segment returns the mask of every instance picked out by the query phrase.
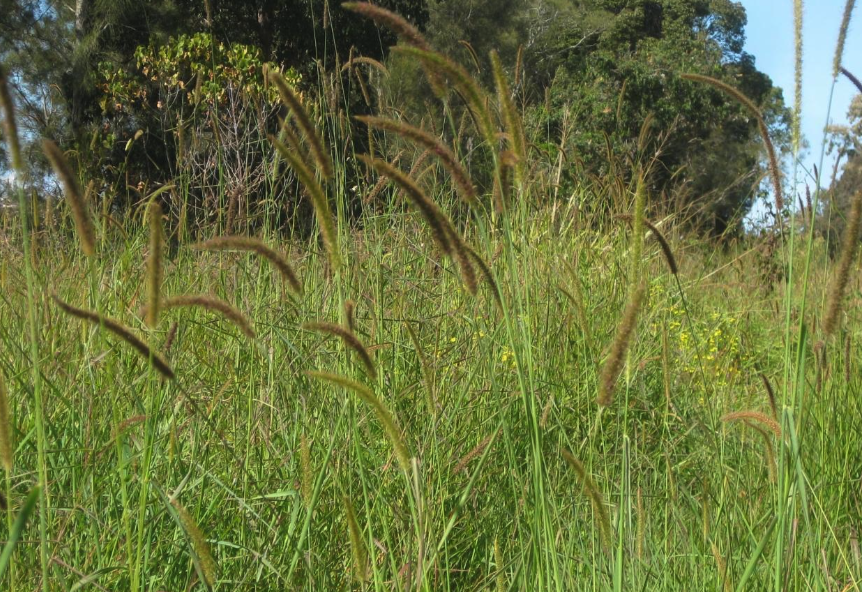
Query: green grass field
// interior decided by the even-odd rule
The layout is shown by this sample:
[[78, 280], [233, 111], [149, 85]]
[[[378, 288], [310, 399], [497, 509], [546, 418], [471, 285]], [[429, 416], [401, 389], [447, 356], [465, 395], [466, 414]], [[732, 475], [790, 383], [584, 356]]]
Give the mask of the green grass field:
[[[368, 215], [362, 230], [341, 235], [344, 266], [334, 277], [316, 241], [282, 245], [305, 287], [302, 296], [293, 296], [269, 264], [245, 253], [204, 253], [183, 248], [164, 267], [164, 295], [214, 293], [246, 313], [258, 336], [252, 341], [212, 310], [166, 309], [157, 328], [148, 330], [139, 313], [146, 291], [146, 231], [108, 235], [96, 262], [85, 260], [67, 240], [41, 243], [34, 268], [47, 478], [46, 519], [49, 589], [178, 590], [200, 587], [195, 567], [208, 547], [216, 566], [215, 589], [307, 589], [598, 590], [767, 589], [780, 580], [791, 589], [855, 590], [861, 573], [857, 536], [860, 514], [860, 400], [857, 359], [859, 334], [848, 329], [826, 345], [823, 365], [817, 362], [808, 323], [784, 336], [786, 305], [795, 319], [802, 290], [768, 286], [756, 271], [755, 252], [738, 249], [716, 254], [700, 243], [675, 244], [680, 269], [678, 285], [655, 244], [647, 240], [643, 272], [650, 285], [612, 405], [600, 410], [596, 403], [600, 368], [625, 305], [630, 242], [626, 229], [603, 236], [579, 230], [573, 211], [560, 210], [554, 225], [548, 212], [514, 213], [512, 228], [483, 238], [480, 249], [491, 262], [505, 304], [501, 312], [487, 286], [475, 298], [466, 293], [452, 264], [435, 253], [428, 233], [414, 214]], [[37, 429], [27, 342], [27, 305], [22, 254], [7, 246], [2, 265], [2, 364], [11, 397], [15, 465], [6, 482], [9, 523], [38, 478]], [[50, 295], [121, 320], [156, 348], [163, 348], [167, 332], [177, 324], [167, 357], [177, 378], [166, 382], [132, 348], [99, 327], [65, 315], [49, 299]], [[375, 413], [355, 393], [307, 376], [316, 369], [363, 381], [392, 413], [413, 462], [405, 474]], [[343, 322], [345, 300], [355, 301], [355, 334], [372, 350], [378, 378], [373, 380], [340, 340], [301, 328], [313, 321]], [[19, 542], [7, 575], [18, 589], [33, 589], [40, 577], [39, 538], [35, 520]], [[761, 373], [775, 388], [782, 436], [777, 438], [761, 420], [721, 422], [727, 413], [754, 410], [773, 417]], [[816, 254], [807, 299], [817, 318], [829, 269]], [[801, 336], [803, 369], [784, 384], [785, 337], [793, 349]], [[192, 543], [169, 499], [182, 504], [202, 532]], [[562, 452], [579, 459], [595, 490], [593, 499]], [[353, 505], [357, 534], [349, 530], [343, 499]], [[612, 531], [602, 533], [601, 508]]]
[[[445, 60], [429, 68], [456, 80], [483, 135], [498, 194], [490, 190], [468, 209], [446, 168], [434, 163], [414, 186], [386, 187], [356, 218], [348, 216], [343, 158], [335, 158], [331, 181], [315, 144], [317, 127], [331, 146], [337, 131], [325, 110], [307, 126], [295, 108], [301, 138], [280, 151], [313, 202], [314, 228], [288, 236], [263, 222], [251, 233], [282, 255], [303, 287], [298, 293], [267, 258], [250, 251], [197, 249], [189, 237], [169, 254], [159, 231], [178, 232], [174, 208], [165, 216], [145, 199], [120, 222], [102, 212], [90, 237], [81, 220], [94, 205], [72, 195], [36, 224], [5, 211], [0, 232], [0, 458], [5, 468], [0, 585], [5, 590], [458, 590], [699, 590], [848, 591], [861, 589], [862, 421], [858, 268], [848, 247], [835, 263], [802, 215], [792, 215], [764, 241], [753, 237], [720, 245], [688, 235], [674, 214], [645, 221], [645, 190], [635, 177], [609, 208], [592, 207], [602, 196], [586, 180], [570, 199], [551, 200], [562, 161], [544, 162], [518, 142], [518, 119], [503, 99], [492, 114]], [[221, 232], [219, 223], [193, 230], [197, 240], [213, 239]], [[376, 172], [395, 178], [385, 164], [375, 163]], [[499, 150], [501, 128], [509, 151]], [[91, 238], [94, 256], [81, 252]]]

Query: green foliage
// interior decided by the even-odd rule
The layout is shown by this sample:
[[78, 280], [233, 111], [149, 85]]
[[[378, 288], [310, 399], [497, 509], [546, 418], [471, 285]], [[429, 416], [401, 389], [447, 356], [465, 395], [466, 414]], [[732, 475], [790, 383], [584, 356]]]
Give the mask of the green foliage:
[[[624, 163], [638, 162], [651, 169], [649, 177], [655, 195], [672, 194], [673, 202], [653, 204], [666, 209], [683, 207], [689, 210], [695, 225], [718, 234], [734, 230], [758, 193], [762, 155], [756, 124], [736, 103], [715, 91], [680, 80], [679, 74], [689, 72], [706, 74], [730, 82], [762, 107], [780, 146], [785, 146], [788, 115], [779, 90], [773, 88], [770, 79], [755, 68], [753, 57], [743, 52], [745, 14], [740, 5], [729, 1], [631, 0], [607, 0], [568, 4], [549, 0], [539, 2], [539, 12], [545, 19], [528, 54], [533, 89], [550, 86], [547, 103], [536, 106], [534, 116], [552, 139], [563, 140], [564, 114], [576, 121], [590, 124], [570, 126], [565, 148], [584, 166], [575, 173], [607, 174], [614, 159]], [[648, 136], [643, 136], [644, 121], [652, 122]]]
[[[274, 105], [278, 99], [277, 91], [265, 83], [264, 70], [277, 66], [263, 62], [260, 50], [237, 43], [229, 45], [215, 41], [210, 34], [199, 33], [192, 35], [183, 35], [164, 44], [152, 44], [135, 49], [136, 71], [130, 72], [112, 62], [104, 62], [99, 65], [100, 87], [103, 93], [99, 103], [104, 114], [110, 117], [124, 114], [133, 114], [139, 110], [171, 108], [178, 117], [188, 117], [197, 112], [207, 117], [210, 110], [227, 104], [229, 93], [238, 92], [253, 100], [258, 99]], [[289, 69], [284, 75], [291, 84], [297, 85], [302, 78], [294, 71]]]

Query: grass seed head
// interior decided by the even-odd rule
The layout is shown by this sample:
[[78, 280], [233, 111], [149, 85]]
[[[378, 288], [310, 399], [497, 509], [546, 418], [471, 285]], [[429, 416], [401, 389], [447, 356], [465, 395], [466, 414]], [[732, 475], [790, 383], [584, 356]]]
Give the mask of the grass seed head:
[[394, 450], [397, 461], [406, 475], [411, 474], [411, 456], [392, 415], [385, 403], [368, 387], [356, 381], [340, 375], [317, 371], [309, 371], [305, 373], [312, 378], [331, 383], [354, 393], [374, 412]]
[[360, 359], [368, 375], [372, 379], [376, 379], [377, 375], [376, 368], [370, 353], [358, 337], [348, 328], [333, 323], [317, 322], [303, 324], [303, 329], [320, 333], [336, 336], [340, 338], [346, 346], [353, 350]]
[[244, 335], [250, 339], [255, 339], [256, 335], [247, 317], [237, 309], [225, 301], [210, 295], [193, 295], [188, 294], [173, 297], [163, 301], [163, 308], [168, 309], [182, 307], [199, 307], [212, 312], [216, 312], [220, 314], [237, 327]]
[[175, 499], [171, 503], [178, 515], [183, 529], [188, 537], [192, 550], [197, 560], [201, 573], [202, 578], [208, 587], [213, 588], [216, 582], [216, 575], [217, 565], [211, 553], [210, 548], [203, 533], [198, 525], [186, 508]]
[[592, 504], [603, 547], [608, 550], [612, 547], [612, 530], [609, 515], [601, 493], [598, 489], [582, 463], [567, 450], [562, 450], [562, 455], [571, 468], [575, 471], [582, 485], [584, 492]]
[[82, 250], [86, 256], [90, 257], [95, 254], [95, 229], [80, 186], [62, 151], [53, 141], [45, 139], [43, 143], [43, 150], [58, 177], [62, 182], [67, 201], [71, 209]]
[[296, 119], [298, 125], [309, 144], [316, 163], [323, 177], [327, 179], [332, 177], [332, 162], [322, 139], [317, 132], [300, 100], [285, 80], [281, 73], [275, 70], [270, 70], [270, 80], [275, 86], [283, 102], [291, 111]]
[[617, 381], [624, 364], [630, 340], [636, 325], [637, 319], [646, 290], [642, 283], [634, 292], [624, 312], [620, 323], [607, 360], [602, 368], [599, 381], [599, 392], [597, 403], [602, 407], [607, 407], [612, 403]]
[[237, 236], [222, 236], [192, 246], [193, 249], [211, 251], [235, 250], [252, 252], [263, 258], [273, 265], [296, 293], [302, 293], [302, 285], [285, 255], [273, 249], [257, 238]]
[[15, 109], [8, 83], [6, 72], [4, 68], [0, 65], [0, 115], [2, 119], [4, 138], [7, 144], [13, 170], [19, 173], [24, 170], [23, 161], [21, 155], [20, 141], [18, 136]]
[[352, 503], [348, 496], [344, 494], [343, 501], [353, 557], [355, 574], [358, 581], [363, 582], [367, 581], [369, 577], [368, 570], [368, 554]]
[[167, 378], [171, 380], [175, 378], [173, 370], [164, 358], [157, 352], [153, 350], [134, 334], [131, 329], [116, 321], [93, 311], [77, 308], [59, 299], [55, 294], [51, 296], [54, 301], [65, 313], [103, 327], [116, 335], [132, 347], [144, 358], [150, 361], [154, 368]]
[[725, 414], [719, 420], [726, 422], [745, 420], [750, 420], [770, 430], [777, 438], [781, 438], [781, 428], [779, 423], [774, 419], [768, 415], [758, 411], [752, 410], [745, 410]]

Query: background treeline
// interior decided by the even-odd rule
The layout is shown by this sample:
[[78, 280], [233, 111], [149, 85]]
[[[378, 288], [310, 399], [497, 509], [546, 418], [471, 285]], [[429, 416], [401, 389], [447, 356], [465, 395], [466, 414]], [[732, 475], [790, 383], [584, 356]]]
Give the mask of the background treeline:
[[[284, 206], [280, 225], [297, 217], [298, 189], [289, 177], [276, 182], [266, 172], [271, 163], [266, 135], [277, 131], [279, 115], [274, 93], [264, 85], [264, 70], [275, 66], [312, 97], [332, 141], [347, 156], [375, 149], [393, 159], [400, 147], [381, 143], [351, 116], [379, 112], [425, 127], [453, 142], [479, 182], [491, 176], [470, 149], [478, 142], [458, 98], [438, 99], [412, 61], [388, 53], [394, 35], [326, 0], [76, 0], [75, 5], [47, 0], [3, 0], [0, 12], [0, 59], [11, 70], [33, 170], [30, 182], [40, 195], [53, 191], [36, 139], [50, 136], [72, 151], [86, 179], [98, 179], [91, 191], [104, 211], [125, 209], [146, 192], [171, 181], [182, 191], [182, 207], [167, 208], [184, 220], [254, 223], [254, 204], [271, 199]], [[762, 144], [755, 120], [723, 92], [679, 78], [685, 72], [709, 75], [736, 86], [759, 106], [781, 151], [789, 149], [790, 115], [780, 92], [744, 50], [746, 15], [740, 3], [724, 0], [380, 0], [379, 5], [404, 15], [425, 33], [434, 46], [470, 69], [487, 85], [493, 80], [487, 53], [496, 48], [515, 83], [515, 98], [524, 115], [532, 153], [557, 167], [557, 192], [549, 198], [568, 199], [576, 192], [591, 194], [587, 208], [608, 208], [625, 193], [634, 163], [648, 172], [652, 209], [681, 214], [693, 227], [718, 236], [739, 231], [741, 221], [765, 186]], [[345, 186], [355, 188], [355, 209], [377, 180], [349, 157]], [[853, 159], [851, 138], [843, 143], [845, 157]]]

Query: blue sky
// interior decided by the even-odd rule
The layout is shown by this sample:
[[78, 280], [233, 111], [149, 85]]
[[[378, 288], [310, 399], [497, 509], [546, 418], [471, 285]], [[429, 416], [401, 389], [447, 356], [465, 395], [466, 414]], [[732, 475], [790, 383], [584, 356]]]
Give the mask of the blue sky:
[[[809, 144], [808, 153], [802, 157], [807, 167], [819, 160], [820, 150], [832, 86], [832, 67], [838, 31], [844, 10], [845, 0], [807, 0], [804, 7], [803, 30], [804, 59], [803, 68], [803, 102], [802, 131]], [[758, 69], [769, 75], [775, 84], [783, 88], [785, 100], [790, 107], [793, 103], [794, 66], [793, 17], [793, 0], [740, 0], [748, 14], [746, 50], [755, 56]], [[843, 64], [851, 72], [862, 77], [862, 6], [857, 5], [853, 14], [845, 48]], [[835, 88], [830, 119], [834, 123], [846, 123], [846, 111], [856, 90], [843, 76]], [[823, 185], [828, 183], [827, 172], [832, 170], [828, 159], [823, 174]]]

